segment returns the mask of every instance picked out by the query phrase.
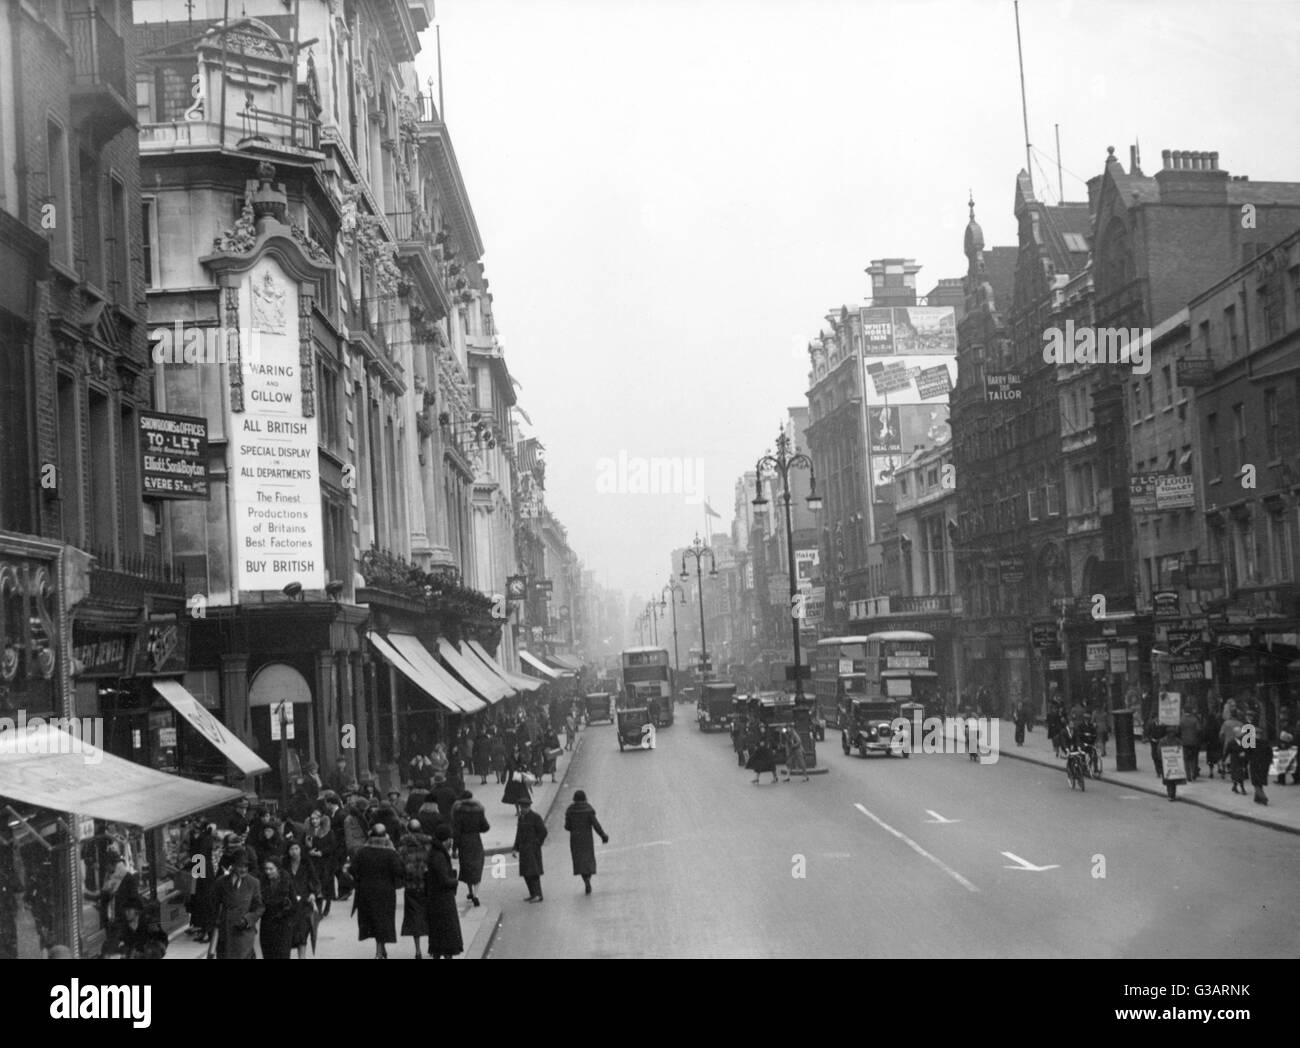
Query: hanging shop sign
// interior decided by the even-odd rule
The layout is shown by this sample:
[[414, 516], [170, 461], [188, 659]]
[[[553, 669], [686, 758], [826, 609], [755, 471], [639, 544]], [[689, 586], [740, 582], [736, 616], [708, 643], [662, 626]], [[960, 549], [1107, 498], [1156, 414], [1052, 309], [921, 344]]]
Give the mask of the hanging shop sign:
[[1161, 591], [1153, 594], [1152, 601], [1154, 616], [1161, 619], [1168, 618], [1177, 618], [1181, 615], [1179, 594], [1175, 591]]
[[137, 676], [157, 676], [184, 673], [188, 666], [188, 624], [174, 616], [154, 620], [140, 627], [134, 646], [133, 672]]

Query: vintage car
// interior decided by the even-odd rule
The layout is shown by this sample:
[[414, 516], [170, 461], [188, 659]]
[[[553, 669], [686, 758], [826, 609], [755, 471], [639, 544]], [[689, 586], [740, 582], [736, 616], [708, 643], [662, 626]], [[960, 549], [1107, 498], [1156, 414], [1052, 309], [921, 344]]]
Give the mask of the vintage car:
[[899, 715], [897, 704], [870, 698], [854, 698], [845, 708], [841, 715], [843, 753], [848, 756], [854, 749], [863, 757], [871, 753], [881, 753], [887, 756], [910, 756], [910, 745], [903, 745], [907, 741], [905, 732], [894, 734], [892, 723]]
[[650, 711], [645, 708], [624, 708], [617, 711], [617, 733], [620, 752], [628, 748], [655, 749], [655, 727]]
[[702, 687], [703, 692], [697, 705], [697, 727], [702, 731], [727, 730], [731, 724], [733, 701], [736, 697], [737, 687], [736, 683], [721, 681], [706, 682]]
[[586, 695], [584, 699], [588, 723], [593, 723], [597, 721], [614, 722], [614, 697], [612, 693], [606, 692], [596, 692]]

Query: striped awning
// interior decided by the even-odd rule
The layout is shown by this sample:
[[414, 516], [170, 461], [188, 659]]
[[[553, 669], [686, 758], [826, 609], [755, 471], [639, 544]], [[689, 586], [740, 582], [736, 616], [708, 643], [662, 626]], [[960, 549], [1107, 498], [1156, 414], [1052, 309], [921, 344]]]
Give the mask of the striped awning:
[[520, 649], [519, 655], [522, 662], [533, 669], [546, 680], [556, 680], [560, 678], [561, 673], [547, 665], [538, 658], [525, 649]]

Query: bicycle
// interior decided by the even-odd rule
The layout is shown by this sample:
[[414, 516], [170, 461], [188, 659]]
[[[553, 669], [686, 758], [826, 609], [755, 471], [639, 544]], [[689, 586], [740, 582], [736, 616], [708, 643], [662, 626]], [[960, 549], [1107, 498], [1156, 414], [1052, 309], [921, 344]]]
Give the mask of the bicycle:
[[1072, 791], [1076, 786], [1081, 792], [1085, 791], [1085, 778], [1087, 774], [1087, 766], [1085, 757], [1082, 751], [1074, 750], [1068, 752], [1066, 763], [1066, 772]]
[[1086, 757], [1087, 755], [1086, 771], [1091, 778], [1100, 778], [1102, 771], [1102, 762], [1096, 747], [1092, 745], [1088, 745], [1085, 749]]

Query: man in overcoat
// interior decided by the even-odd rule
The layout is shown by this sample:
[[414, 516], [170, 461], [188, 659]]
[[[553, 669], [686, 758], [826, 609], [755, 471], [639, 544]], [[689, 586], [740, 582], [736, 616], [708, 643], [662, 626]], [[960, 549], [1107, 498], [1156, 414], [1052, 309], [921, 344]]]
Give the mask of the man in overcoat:
[[531, 800], [525, 799], [518, 802], [520, 811], [513, 851], [518, 856], [520, 873], [524, 878], [530, 893], [527, 902], [543, 902], [541, 878], [543, 874], [542, 847], [548, 832], [542, 817], [532, 810]]
[[249, 855], [242, 849], [231, 858], [230, 872], [219, 880], [216, 887], [217, 940], [209, 946], [208, 957], [212, 956], [215, 947], [216, 956], [222, 959], [255, 959], [254, 945], [257, 934], [256, 925], [264, 911], [259, 881], [249, 873]]

